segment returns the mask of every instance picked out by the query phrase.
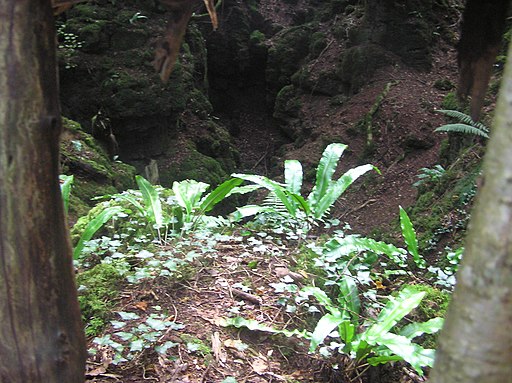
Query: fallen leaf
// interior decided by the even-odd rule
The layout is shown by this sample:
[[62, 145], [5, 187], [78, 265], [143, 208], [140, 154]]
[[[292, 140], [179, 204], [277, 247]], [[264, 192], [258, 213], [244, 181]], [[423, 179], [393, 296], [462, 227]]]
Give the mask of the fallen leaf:
[[148, 302], [146, 301], [140, 301], [136, 303], [135, 304], [134, 306], [138, 309], [142, 311], [146, 311], [148, 307]]
[[256, 359], [255, 359], [251, 362], [251, 366], [256, 373], [260, 375], [264, 373], [267, 369], [267, 362], [259, 358]]

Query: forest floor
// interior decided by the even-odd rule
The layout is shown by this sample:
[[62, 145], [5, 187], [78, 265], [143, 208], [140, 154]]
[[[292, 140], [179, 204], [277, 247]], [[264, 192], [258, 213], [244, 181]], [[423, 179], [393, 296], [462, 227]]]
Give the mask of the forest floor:
[[[298, 243], [264, 233], [254, 233], [249, 237], [238, 235], [222, 236], [213, 246], [197, 240], [195, 247], [188, 247], [182, 254], [206, 251], [191, 264], [194, 271], [189, 277], [180, 281], [159, 277], [140, 284], [128, 285], [123, 291], [114, 311], [114, 320], [103, 335], [119, 341], [122, 332], [135, 334], [138, 328], [150, 327], [159, 329], [147, 319], [164, 313], [165, 320], [178, 326], [162, 328], [151, 347], [133, 352], [129, 361], [117, 365], [113, 363], [115, 353], [112, 347], [100, 346], [91, 340], [89, 346], [97, 350], [96, 355], [89, 358], [87, 365], [87, 383], [102, 383], [119, 382], [128, 383], [153, 381], [165, 383], [208, 382], [214, 383], [313, 382], [345, 382], [347, 376], [351, 376], [351, 382], [416, 383], [426, 381], [409, 366], [399, 361], [390, 365], [373, 367], [363, 364], [356, 369], [348, 358], [337, 355], [327, 358], [308, 353], [309, 342], [298, 337], [287, 337], [266, 332], [226, 326], [226, 321], [236, 316], [277, 329], [300, 330], [311, 328], [311, 321], [320, 319], [293, 301], [294, 292], [307, 284], [314, 284], [314, 276], [302, 271]], [[161, 345], [172, 345], [164, 354], [155, 352], [154, 343]], [[400, 286], [385, 286], [391, 290]]]
[[[129, 327], [145, 326], [151, 314], [164, 312], [167, 320], [180, 324], [180, 328], [171, 328], [159, 333], [157, 344], [172, 344], [166, 358], [151, 349], [136, 351], [132, 360], [116, 365], [112, 364], [112, 348], [89, 344], [99, 352], [88, 360], [87, 382], [179, 382], [227, 382], [344, 382], [341, 373], [329, 367], [336, 363], [341, 371], [348, 366], [339, 355], [325, 361], [316, 354], [308, 354], [308, 342], [297, 338], [223, 326], [225, 319], [238, 315], [276, 328], [297, 329], [311, 328], [310, 313], [288, 311], [281, 292], [275, 290], [289, 277], [300, 288], [311, 276], [301, 273], [296, 259], [297, 245], [262, 234], [258, 242], [234, 235], [220, 239], [209, 252], [201, 242], [186, 252], [204, 253], [194, 261], [192, 275], [179, 281], [161, 277], [135, 285], [127, 285], [116, 305], [116, 312], [135, 314], [136, 318], [131, 321]], [[350, 224], [354, 232], [365, 234], [375, 229], [386, 230], [398, 216], [398, 205], [408, 206], [415, 201], [416, 191], [412, 186], [420, 169], [438, 164], [440, 135], [432, 131], [445, 120], [433, 111], [440, 106], [444, 93], [434, 89], [433, 83], [441, 77], [455, 81], [455, 60], [446, 60], [446, 55], [453, 57], [454, 51], [438, 53], [433, 71], [426, 73], [395, 67], [381, 70], [374, 80], [346, 104], [339, 107], [333, 106], [319, 96], [312, 96], [304, 112], [307, 119], [314, 121], [318, 129], [310, 139], [301, 145], [288, 144], [281, 159], [299, 159], [306, 168], [315, 168], [326, 138], [339, 137], [339, 142], [349, 144], [349, 150], [341, 162], [342, 168], [347, 169], [359, 164], [366, 137], [347, 133], [347, 127], [355, 125], [366, 114], [388, 82], [393, 84], [373, 119], [376, 143], [371, 162], [379, 168], [382, 174], [370, 176], [368, 181], [358, 182], [336, 205], [332, 216]], [[284, 139], [277, 131], [268, 131], [268, 125], [250, 115], [245, 115], [248, 135], [237, 138], [247, 171], [267, 173], [265, 151], [254, 146], [255, 141], [267, 146]], [[352, 382], [413, 383], [426, 381], [403, 362], [369, 369], [362, 378], [355, 375]], [[114, 336], [120, 330], [112, 324], [104, 335]], [[114, 314], [114, 320], [120, 320], [124, 314]], [[432, 129], [425, 130], [426, 122]]]
[[[176, 282], [162, 276], [137, 285], [126, 285], [114, 311], [134, 314], [129, 328], [144, 326], [151, 314], [164, 313], [166, 319], [184, 327], [163, 329], [157, 340], [159, 344], [170, 344], [167, 358], [150, 349], [136, 350], [131, 361], [115, 365], [111, 348], [97, 346], [90, 340], [89, 345], [99, 351], [87, 363], [87, 383], [124, 382], [211, 383], [314, 382], [345, 382], [338, 371], [329, 367], [336, 363], [341, 371], [349, 365], [338, 354], [328, 361], [308, 352], [308, 342], [297, 338], [225, 326], [225, 319], [238, 315], [277, 328], [296, 329], [311, 328], [310, 313], [288, 311], [281, 292], [276, 291], [285, 278], [300, 287], [312, 276], [300, 272], [301, 266], [297, 260], [298, 244], [261, 233], [258, 239], [249, 240], [241, 235], [231, 235], [220, 239], [210, 248], [200, 241], [182, 253], [183, 258], [191, 251], [203, 254], [192, 262], [194, 273]], [[393, 221], [397, 222], [399, 206], [409, 207], [416, 200], [417, 190], [412, 186], [422, 168], [430, 168], [439, 163], [440, 145], [445, 136], [433, 131], [447, 120], [435, 111], [451, 89], [439, 90], [435, 85], [440, 79], [456, 85], [457, 69], [454, 48], [440, 44], [433, 55], [433, 68], [427, 72], [414, 70], [400, 64], [380, 69], [371, 81], [348, 101], [339, 105], [333, 104], [327, 96], [312, 94], [303, 96], [302, 119], [312, 128], [310, 136], [300, 143], [289, 143], [276, 126], [267, 121], [252, 99], [239, 114], [244, 125], [235, 141], [242, 155], [242, 171], [272, 176], [287, 158], [300, 160], [306, 173], [314, 169], [325, 146], [334, 140], [349, 146], [340, 163], [342, 172], [367, 161], [378, 167], [381, 173], [367, 177], [352, 186], [336, 204], [331, 216], [347, 223], [355, 233], [367, 234], [376, 230], [382, 232], [389, 230]], [[374, 367], [362, 377], [353, 374], [353, 383], [416, 383], [427, 381], [404, 363], [398, 362], [391, 365]], [[371, 120], [373, 145], [371, 155], [364, 154], [369, 134], [355, 131], [354, 127], [367, 115], [387, 86], [389, 90], [384, 96]], [[339, 47], [333, 44], [324, 52], [327, 60], [317, 59], [315, 70], [322, 71], [324, 65], [333, 65], [327, 57], [339, 54]], [[261, 1], [261, 8], [271, 13], [274, 5], [272, 0]], [[119, 329], [112, 324], [104, 334], [113, 336]], [[282, 23], [286, 23], [286, 14], [274, 14]], [[114, 314], [117, 321], [123, 319], [122, 315]]]

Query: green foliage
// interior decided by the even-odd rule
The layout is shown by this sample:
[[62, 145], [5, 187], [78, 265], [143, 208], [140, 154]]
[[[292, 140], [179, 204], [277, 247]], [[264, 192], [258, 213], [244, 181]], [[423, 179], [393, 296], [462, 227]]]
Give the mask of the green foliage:
[[431, 168], [421, 168], [420, 171], [421, 173], [417, 175], [418, 181], [411, 186], [415, 187], [419, 187], [426, 184], [431, 183], [436, 183], [445, 175], [446, 171], [442, 166], [438, 164]]
[[79, 297], [79, 301], [83, 319], [86, 324], [85, 331], [87, 336], [94, 336], [101, 332], [111, 314], [111, 311], [114, 305], [114, 299], [118, 296], [120, 289], [123, 285], [124, 275], [123, 268], [119, 267], [115, 264], [99, 264], [89, 270], [81, 272], [77, 276], [77, 281]]
[[79, 37], [75, 34], [67, 30], [67, 25], [64, 23], [59, 23], [57, 26], [57, 32], [59, 55], [62, 59], [64, 63], [66, 69], [76, 68], [77, 64], [74, 60], [78, 50], [83, 47], [83, 42], [79, 40]]
[[448, 305], [450, 301], [450, 294], [447, 292], [431, 286], [429, 285], [422, 284], [420, 285], [414, 285], [414, 288], [425, 293], [425, 297], [419, 305], [414, 314], [419, 317], [419, 319], [423, 321], [438, 317], [444, 317], [448, 308]]
[[442, 105], [443, 109], [448, 110], [455, 110], [460, 108], [459, 103], [456, 95], [455, 92], [449, 92], [444, 98], [442, 102]]
[[[321, 344], [320, 353], [324, 355], [335, 353], [341, 353], [351, 358], [353, 365], [347, 369], [350, 380], [360, 372], [359, 368], [365, 364], [376, 365], [399, 360], [403, 360], [410, 364], [419, 374], [423, 374], [422, 367], [432, 366], [434, 358], [434, 350], [423, 348], [412, 340], [422, 335], [437, 332], [442, 326], [443, 319], [429, 317], [427, 321], [422, 322], [414, 321], [405, 326], [399, 324], [404, 317], [408, 315], [419, 305], [426, 293], [408, 285], [395, 294], [384, 298], [378, 290], [382, 279], [395, 278], [409, 273], [406, 257], [408, 253], [417, 266], [423, 269], [426, 265], [425, 260], [419, 255], [416, 233], [408, 216], [404, 209], [400, 208], [400, 217], [402, 232], [408, 250], [368, 238], [340, 233], [329, 240], [320, 248], [311, 247], [316, 254], [315, 266], [323, 271], [323, 286], [306, 286], [299, 292], [295, 285], [283, 283], [275, 286], [276, 292], [298, 292], [294, 302], [311, 310], [309, 297], [313, 296], [322, 308], [313, 311], [326, 312], [317, 322], [312, 332], [305, 330], [287, 330], [277, 329], [254, 321], [241, 318], [227, 319], [223, 324], [290, 336], [296, 336], [310, 340], [310, 352], [316, 351]], [[298, 190], [296, 179], [288, 175], [286, 185], [290, 190]], [[327, 155], [325, 164], [332, 162], [337, 163], [338, 154], [331, 157]], [[365, 317], [366, 313], [378, 311], [377, 317]], [[318, 182], [318, 190], [323, 190], [323, 184]], [[295, 168], [297, 164], [293, 163], [288, 170]]]
[[251, 43], [258, 44], [264, 41], [266, 38], [265, 34], [258, 30], [253, 30], [250, 35], [250, 39]]
[[63, 200], [65, 214], [67, 215], [69, 208], [69, 202], [71, 191], [72, 186], [74, 181], [74, 176], [61, 175], [59, 176], [61, 192]]
[[432, 181], [421, 185], [418, 189], [417, 202], [407, 210], [415, 224], [418, 235], [419, 247], [423, 252], [435, 250], [442, 252], [442, 248], [438, 248], [439, 243], [447, 240], [454, 246], [459, 246], [462, 242], [469, 218], [470, 209], [477, 191], [477, 185], [481, 172], [481, 159], [484, 149], [481, 145], [476, 145], [461, 152], [458, 159], [441, 174], [433, 176]]
[[316, 183], [306, 200], [301, 194], [303, 175], [302, 167], [299, 161], [293, 160], [285, 161], [285, 183], [281, 184], [264, 176], [245, 174], [233, 174], [233, 176], [244, 180], [269, 190], [270, 194], [267, 200], [270, 206], [248, 206], [237, 209], [237, 213], [232, 216], [235, 221], [249, 216], [262, 213], [270, 213], [290, 219], [305, 231], [309, 230], [310, 222], [321, 221], [335, 202], [357, 178], [369, 171], [376, 168], [369, 164], [350, 169], [339, 178], [334, 181], [333, 176], [340, 158], [347, 146], [335, 143], [327, 146], [318, 165], [316, 175]]
[[312, 351], [331, 334], [334, 329], [338, 329], [341, 345], [333, 347], [338, 351], [351, 356], [355, 355], [356, 366], [364, 361], [372, 365], [376, 365], [398, 360], [403, 360], [407, 362], [421, 375], [423, 374], [421, 367], [432, 366], [434, 359], [434, 350], [426, 350], [411, 341], [412, 339], [424, 333], [430, 333], [438, 331], [442, 326], [442, 318], [420, 323], [412, 323], [404, 328], [398, 333], [391, 332], [394, 326], [403, 318], [419, 305], [425, 293], [406, 286], [395, 297], [390, 296], [385, 306], [371, 325], [367, 325], [362, 332], [357, 331], [359, 324], [356, 315], [351, 320], [348, 309], [354, 307], [346, 306], [341, 309], [329, 299], [325, 293], [317, 288], [305, 288], [303, 292], [313, 294], [328, 311], [319, 321], [311, 337], [310, 351]]
[[111, 323], [115, 329], [120, 330], [110, 335], [110, 334], [100, 337], [96, 337], [93, 341], [94, 346], [88, 351], [94, 355], [97, 351], [96, 347], [109, 347], [114, 351], [113, 364], [128, 361], [140, 356], [147, 349], [152, 348], [159, 354], [164, 356], [170, 348], [176, 347], [178, 344], [171, 341], [161, 342], [160, 339], [168, 330], [181, 330], [184, 326], [173, 321], [169, 321], [163, 313], [152, 313], [143, 319], [136, 313], [120, 311], [118, 314], [121, 320], [111, 321]]
[[104, 224], [115, 216], [123, 212], [123, 208], [116, 206], [112, 206], [114, 207], [109, 207], [103, 210], [96, 216], [91, 220], [87, 224], [77, 244], [74, 249], [73, 254], [73, 259], [78, 259], [84, 247], [86, 242], [90, 240], [94, 235]]
[[432, 266], [428, 268], [429, 272], [433, 275], [435, 279], [434, 283], [437, 285], [449, 290], [453, 289], [456, 282], [455, 275], [458, 269], [460, 263], [463, 257], [464, 248], [460, 246], [457, 250], [451, 251], [450, 248], [446, 255], [446, 260], [445, 265], [437, 266]]
[[183, 342], [185, 342], [187, 347], [187, 351], [188, 351], [192, 353], [196, 353], [204, 357], [205, 356], [210, 355], [212, 352], [211, 348], [205, 344], [202, 340], [188, 334], [183, 334], [179, 337], [181, 338]]
[[418, 243], [416, 233], [412, 224], [409, 217], [404, 209], [400, 205], [400, 223], [403, 237], [406, 244], [409, 252], [412, 256], [417, 266], [421, 268], [426, 268], [426, 263], [420, 255], [418, 251]]
[[224, 222], [214, 217], [207, 217], [205, 214], [213, 209], [220, 202], [224, 200], [243, 180], [234, 178], [226, 181], [211, 192], [203, 196], [210, 185], [192, 180], [174, 182], [172, 190], [152, 185], [141, 176], [135, 176], [140, 191], [132, 190], [106, 197], [110, 199], [99, 204], [85, 217], [79, 219], [73, 231], [80, 234], [80, 238], [74, 252], [74, 259], [78, 258], [84, 247], [86, 242], [93, 238], [94, 234], [107, 223], [110, 219], [115, 217], [119, 223], [115, 231], [124, 232], [125, 236], [137, 237], [144, 236], [151, 233], [161, 244], [166, 243], [169, 236], [183, 234], [200, 226], [215, 225]]
[[435, 132], [462, 133], [467, 134], [471, 134], [483, 137], [488, 138], [489, 129], [484, 125], [482, 123], [473, 121], [469, 115], [463, 113], [456, 110], [437, 110], [437, 112], [441, 113], [449, 117], [454, 118], [460, 121], [459, 123], [450, 124], [446, 124], [442, 126], [435, 129]]
[[[140, 176], [135, 177], [139, 189], [108, 196], [81, 225], [83, 232], [76, 248], [77, 254], [92, 252], [100, 257], [101, 263], [79, 275], [80, 299], [86, 322], [88, 335], [98, 335], [109, 318], [111, 303], [124, 283], [136, 283], [155, 278], [183, 279], [193, 270], [192, 263], [199, 255], [191, 246], [198, 246], [202, 254], [215, 253], [217, 240], [231, 237], [205, 233], [201, 230], [225, 221], [205, 214], [231, 194], [251, 192], [262, 187], [270, 191], [264, 204], [239, 207], [232, 220], [253, 216], [273, 217], [278, 229], [290, 224], [298, 230], [292, 235], [280, 238], [295, 239], [321, 221], [328, 227], [340, 223], [324, 220], [331, 206], [357, 178], [375, 167], [368, 165], [359, 166], [335, 178], [337, 165], [347, 145], [331, 144], [324, 151], [316, 170], [314, 187], [306, 197], [302, 196], [303, 170], [299, 161], [289, 160], [284, 163], [284, 182], [280, 183], [263, 176], [247, 174], [235, 174], [208, 194], [208, 184], [192, 180], [174, 182], [172, 189], [152, 185]], [[304, 247], [304, 259], [309, 271], [316, 270], [320, 280], [301, 289], [290, 277], [272, 285], [289, 314], [298, 310], [321, 313], [319, 317], [308, 316], [309, 323], [296, 329], [278, 329], [260, 322], [239, 317], [224, 319], [222, 325], [240, 327], [309, 340], [311, 352], [318, 352], [324, 356], [342, 354], [349, 362], [346, 369], [347, 379], [354, 379], [367, 366], [399, 361], [406, 361], [420, 374], [433, 363], [434, 350], [422, 346], [434, 344], [430, 336], [442, 327], [441, 308], [445, 295], [438, 290], [404, 285], [404, 278], [416, 268], [425, 268], [426, 264], [420, 253], [416, 232], [407, 213], [400, 206], [400, 225], [406, 248], [337, 230], [332, 238], [321, 238], [322, 246], [311, 243]], [[150, 311], [139, 314], [122, 311], [117, 314], [122, 318], [110, 322], [115, 332], [95, 339], [91, 352], [106, 347], [111, 350], [115, 364], [132, 360], [152, 348], [163, 357], [177, 344], [161, 340], [168, 330], [182, 329], [182, 325], [168, 320], [169, 315], [156, 306]], [[189, 352], [210, 358], [211, 348], [194, 337], [181, 336]], [[263, 231], [246, 240], [255, 252], [265, 253], [268, 248], [261, 239], [269, 234]], [[452, 268], [428, 269], [424, 274], [440, 279], [441, 273], [453, 271], [462, 253], [455, 253], [450, 256]], [[89, 262], [97, 262], [98, 257], [80, 258], [79, 267], [87, 267]], [[111, 237], [104, 237], [88, 241], [102, 228], [102, 233], [116, 233]], [[246, 263], [249, 269], [257, 267], [259, 260], [253, 259]], [[244, 282], [232, 286], [243, 289], [250, 285]], [[115, 228], [108, 224], [116, 216]], [[180, 239], [168, 246], [173, 236]], [[439, 301], [439, 310], [430, 304]], [[239, 186], [246, 180], [250, 185]]]
[[[154, 224], [154, 227], [158, 230], [164, 225], [164, 221], [163, 212], [160, 199], [158, 193], [154, 187], [146, 180], [142, 176], [138, 175], [135, 178], [141, 192], [144, 203], [144, 214], [150, 223]], [[135, 206], [139, 206], [137, 203]]]

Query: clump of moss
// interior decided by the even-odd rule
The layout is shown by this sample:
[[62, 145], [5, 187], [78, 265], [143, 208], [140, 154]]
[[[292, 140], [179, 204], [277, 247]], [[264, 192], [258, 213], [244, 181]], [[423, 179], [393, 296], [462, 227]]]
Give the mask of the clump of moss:
[[250, 42], [254, 44], [259, 44], [263, 42], [266, 38], [265, 34], [258, 30], [254, 30], [250, 35]]
[[444, 175], [428, 188], [421, 186], [416, 203], [410, 208], [410, 215], [418, 235], [419, 244], [421, 251], [428, 251], [436, 248], [442, 237], [449, 234], [451, 242], [461, 242], [469, 217], [469, 212], [477, 187], [477, 180], [481, 171], [481, 163], [480, 159], [483, 155], [478, 147], [472, 147], [460, 155], [458, 161], [448, 168]]
[[120, 291], [123, 286], [124, 277], [115, 264], [105, 264], [101, 263], [91, 269], [78, 274], [77, 279], [77, 283], [79, 287], [79, 302], [83, 320], [86, 325], [85, 330], [87, 336], [94, 336], [99, 334], [109, 319], [111, 311], [114, 306], [113, 300], [118, 296]]
[[451, 90], [455, 87], [453, 83], [448, 79], [444, 78], [445, 79], [440, 79], [436, 80], [434, 84], [434, 88], [439, 89], [437, 90], [447, 91]]
[[188, 153], [184, 156], [179, 164], [166, 164], [159, 169], [160, 173], [160, 178], [162, 185], [170, 186], [175, 181], [179, 181], [187, 179], [200, 180], [213, 186], [219, 185], [219, 184], [228, 178], [228, 175], [219, 162], [213, 158], [201, 153], [194, 148], [187, 150]]
[[300, 68], [301, 61], [308, 55], [310, 42], [311, 30], [312, 26], [308, 25], [304, 25], [299, 27], [291, 27], [280, 32], [274, 37], [275, 41], [273, 46], [268, 50], [268, 58], [266, 74], [267, 81], [270, 85], [279, 89], [288, 84], [292, 75]]
[[[444, 318], [450, 301], [451, 295], [447, 292], [428, 285], [419, 284], [414, 286], [417, 290], [426, 293], [423, 299], [413, 313], [413, 321], [424, 322], [437, 317]], [[426, 334], [421, 337], [419, 342], [423, 347], [434, 349], [436, 346], [438, 334]]]
[[419, 317], [421, 321], [426, 321], [433, 318], [440, 317], [444, 317], [446, 313], [450, 300], [450, 294], [447, 292], [436, 288], [429, 285], [414, 285], [418, 290], [426, 293], [424, 298], [416, 309], [416, 313]]
[[75, 176], [71, 194], [71, 200], [69, 213], [72, 221], [85, 214], [94, 203], [91, 198], [101, 195], [112, 194], [134, 186], [135, 168], [127, 164], [111, 160], [99, 142], [89, 134], [83, 131], [82, 127], [76, 122], [63, 117], [63, 125], [64, 131], [61, 143], [61, 173]]
[[458, 100], [456, 95], [455, 92], [449, 92], [444, 98], [441, 104], [442, 109], [451, 110], [459, 110], [460, 108]]
[[278, 93], [276, 98], [273, 117], [280, 120], [286, 121], [292, 118], [297, 118], [299, 114], [302, 105], [300, 99], [297, 94], [296, 88], [292, 85], [289, 85], [282, 88]]
[[327, 47], [327, 41], [326, 34], [322, 32], [314, 32], [311, 37], [311, 41], [309, 47], [310, 57], [314, 58], [318, 57], [323, 50]]

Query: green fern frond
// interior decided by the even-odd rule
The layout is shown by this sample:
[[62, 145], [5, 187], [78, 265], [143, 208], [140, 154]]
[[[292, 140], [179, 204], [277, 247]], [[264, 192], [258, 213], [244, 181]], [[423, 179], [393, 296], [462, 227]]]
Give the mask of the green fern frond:
[[465, 124], [472, 125], [475, 123], [470, 116], [462, 112], [455, 110], [436, 110], [436, 112], [446, 115], [446, 116], [454, 118]]
[[455, 132], [459, 133], [472, 134], [488, 138], [489, 129], [483, 124], [479, 122], [475, 122], [470, 116], [462, 112], [455, 110], [436, 110], [436, 112], [441, 113], [447, 116], [455, 119], [459, 121], [459, 123], [449, 124], [444, 125], [440, 127], [435, 130], [437, 132]]
[[435, 132], [462, 133], [467, 134], [472, 134], [487, 138], [489, 138], [487, 132], [477, 127], [461, 123], [457, 123], [455, 124], [447, 124], [442, 126], [435, 129]]
[[262, 204], [262, 205], [266, 207], [271, 208], [277, 213], [281, 214], [285, 214], [288, 212], [286, 207], [283, 203], [274, 193], [270, 192], [265, 198]]

